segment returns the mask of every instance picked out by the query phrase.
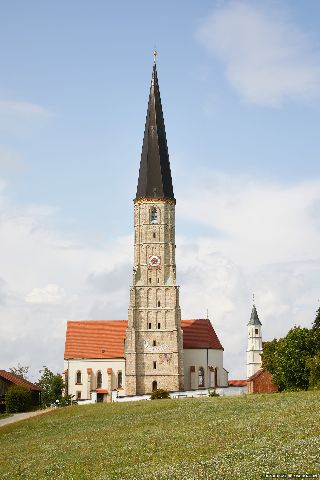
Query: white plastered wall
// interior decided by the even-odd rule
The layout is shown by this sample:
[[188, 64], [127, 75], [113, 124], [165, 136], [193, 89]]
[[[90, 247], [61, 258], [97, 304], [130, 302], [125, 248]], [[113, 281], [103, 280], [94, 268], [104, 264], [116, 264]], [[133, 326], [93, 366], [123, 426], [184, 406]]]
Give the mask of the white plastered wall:
[[[125, 359], [71, 359], [64, 361], [64, 369], [68, 371], [68, 393], [76, 398], [77, 392], [81, 392], [81, 400], [90, 400], [92, 397], [91, 392], [96, 390], [97, 384], [97, 372], [100, 370], [102, 374], [102, 382], [101, 389], [108, 390], [111, 395], [111, 390], [117, 388], [117, 376], [119, 371], [122, 371], [122, 384], [123, 390], [120, 394], [125, 393]], [[215, 376], [214, 372], [210, 372], [210, 367], [217, 368], [217, 372], [218, 386], [228, 386], [227, 372], [223, 367], [223, 350], [213, 349], [184, 349], [184, 370], [185, 390], [198, 389], [198, 368], [203, 366], [204, 370], [205, 388], [215, 387]], [[76, 384], [76, 377], [79, 370], [81, 371], [82, 384]], [[191, 385], [191, 381], [190, 367], [195, 367], [195, 371], [193, 375], [193, 385]], [[91, 379], [88, 373], [88, 369], [92, 369]], [[111, 375], [108, 375], [108, 369], [112, 369]]]
[[[200, 366], [204, 368], [204, 375], [205, 387], [208, 388], [218, 386], [228, 386], [227, 372], [223, 367], [223, 350], [213, 349], [184, 349], [184, 374], [185, 388], [186, 390], [198, 388], [198, 374]], [[209, 367], [217, 368], [217, 375], [218, 385], [215, 385], [215, 374], [211, 371]], [[190, 367], [195, 367], [193, 375], [190, 371]]]
[[[67, 360], [64, 360], [64, 370], [68, 372], [68, 394], [77, 397], [77, 392], [81, 392], [81, 400], [91, 400], [91, 391], [95, 391], [97, 386], [97, 374], [100, 369], [102, 376], [102, 383], [101, 388], [108, 391], [111, 396], [111, 390], [112, 390], [118, 387], [118, 372], [122, 370], [122, 386], [125, 390], [125, 359], [71, 359]], [[81, 384], [76, 383], [77, 371], [81, 371]], [[92, 369], [91, 378], [88, 373], [88, 369]], [[108, 375], [108, 369], [112, 369], [112, 373]]]

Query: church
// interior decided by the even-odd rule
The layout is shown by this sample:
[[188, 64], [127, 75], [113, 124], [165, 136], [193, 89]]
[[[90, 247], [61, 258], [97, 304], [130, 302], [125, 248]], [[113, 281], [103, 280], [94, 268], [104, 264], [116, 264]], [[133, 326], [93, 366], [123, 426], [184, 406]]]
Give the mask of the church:
[[134, 201], [134, 253], [133, 276], [129, 299], [128, 320], [86, 320], [68, 321], [67, 326], [64, 359], [64, 368], [66, 391], [78, 400], [111, 401], [113, 391], [122, 396], [146, 395], [159, 388], [173, 392], [221, 386], [228, 386], [228, 373], [223, 366], [223, 348], [209, 319], [182, 320], [179, 299], [179, 288], [176, 282], [175, 239], [175, 200], [157, 72], [155, 53], [136, 195]]

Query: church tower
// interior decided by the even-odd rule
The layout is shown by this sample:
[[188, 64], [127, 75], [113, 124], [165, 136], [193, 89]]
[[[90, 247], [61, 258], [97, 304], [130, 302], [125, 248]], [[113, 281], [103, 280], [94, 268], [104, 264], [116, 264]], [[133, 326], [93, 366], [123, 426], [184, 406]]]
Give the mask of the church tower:
[[172, 391], [183, 389], [183, 335], [181, 327], [181, 315], [179, 303], [179, 289], [176, 282], [175, 247], [175, 204], [163, 114], [157, 75], [155, 52], [148, 106], [136, 196], [134, 202], [134, 255], [133, 282], [130, 292], [130, 301], [128, 313], [128, 326], [125, 343], [126, 375], [126, 395], [144, 394], [149, 393], [158, 388], [162, 388]]
[[248, 337], [247, 360], [247, 379], [261, 368], [262, 364], [261, 356], [262, 352], [262, 336], [261, 329], [262, 325], [259, 319], [255, 305], [254, 303], [249, 323], [247, 324], [248, 332]]

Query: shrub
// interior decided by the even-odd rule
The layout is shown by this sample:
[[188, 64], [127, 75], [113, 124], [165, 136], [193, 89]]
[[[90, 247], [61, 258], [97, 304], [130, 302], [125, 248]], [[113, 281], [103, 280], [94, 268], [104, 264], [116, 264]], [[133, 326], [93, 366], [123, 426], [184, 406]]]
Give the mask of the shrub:
[[6, 410], [8, 413], [12, 413], [23, 412], [28, 411], [31, 407], [31, 403], [32, 395], [30, 390], [24, 387], [16, 385], [12, 385], [8, 390], [5, 395]]
[[220, 396], [219, 393], [217, 393], [215, 389], [211, 390], [210, 389], [208, 396], [211, 397], [218, 397]]
[[151, 400], [158, 399], [163, 399], [170, 398], [169, 392], [167, 390], [163, 389], [156, 389], [158, 390], [154, 390], [151, 395]]

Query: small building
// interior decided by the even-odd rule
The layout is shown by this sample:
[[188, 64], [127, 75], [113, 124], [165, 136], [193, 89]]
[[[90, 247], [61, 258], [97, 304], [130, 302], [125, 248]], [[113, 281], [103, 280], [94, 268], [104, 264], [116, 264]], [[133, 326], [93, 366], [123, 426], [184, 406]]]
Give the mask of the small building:
[[232, 391], [233, 392], [232, 395], [238, 395], [242, 394], [247, 393], [247, 380], [241, 379], [240, 380], [236, 379], [231, 379], [229, 380], [228, 381], [228, 386]]
[[[67, 328], [64, 360], [66, 391], [78, 401], [104, 402], [111, 401], [112, 393], [116, 391], [117, 396], [127, 395], [126, 388], [126, 376], [125, 339], [128, 322], [124, 320], [96, 320], [86, 321], [68, 321]], [[194, 390], [228, 386], [228, 373], [223, 367], [223, 348], [209, 319], [198, 319], [194, 320], [181, 320], [183, 335], [184, 381], [186, 390]], [[171, 360], [165, 345], [145, 341], [144, 346], [145, 350], [152, 352], [157, 352], [160, 362], [165, 366]]]
[[269, 371], [262, 369], [258, 370], [258, 371], [248, 378], [247, 383], [248, 387], [248, 393], [273, 393], [278, 392], [278, 386], [273, 383], [272, 379], [272, 375]]
[[7, 391], [12, 385], [16, 385], [24, 387], [31, 391], [32, 397], [32, 406], [39, 406], [41, 403], [41, 388], [25, 379], [10, 372], [4, 370], [0, 370], [0, 412], [5, 411], [5, 395]]

